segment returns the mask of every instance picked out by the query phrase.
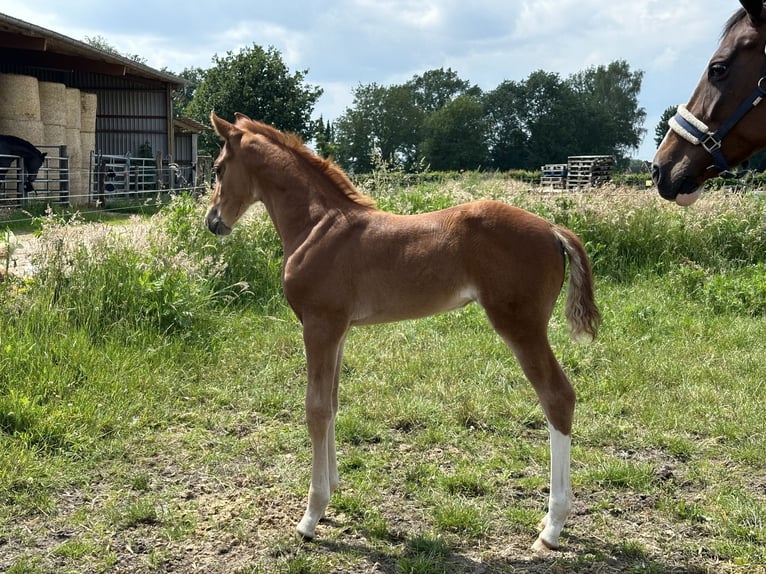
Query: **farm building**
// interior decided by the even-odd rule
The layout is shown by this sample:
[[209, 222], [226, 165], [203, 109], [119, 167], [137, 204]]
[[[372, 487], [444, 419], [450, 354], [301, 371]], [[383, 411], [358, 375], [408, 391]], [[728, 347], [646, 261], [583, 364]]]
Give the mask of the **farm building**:
[[10, 168], [0, 186], [0, 207], [15, 206], [32, 197], [75, 204], [93, 203], [123, 196], [134, 197], [164, 189], [193, 186], [204, 176], [197, 154], [196, 135], [206, 127], [189, 118], [173, 118], [172, 91], [186, 83], [183, 79], [124, 57], [103, 51], [82, 42], [0, 13], [0, 134], [22, 137], [47, 154], [43, 168], [39, 172], [32, 191], [24, 191], [20, 159]]

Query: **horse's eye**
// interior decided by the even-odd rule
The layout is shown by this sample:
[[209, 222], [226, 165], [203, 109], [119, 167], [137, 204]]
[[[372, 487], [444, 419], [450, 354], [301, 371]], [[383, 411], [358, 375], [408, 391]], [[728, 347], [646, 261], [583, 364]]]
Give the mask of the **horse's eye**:
[[723, 63], [714, 63], [710, 65], [708, 75], [710, 80], [719, 80], [726, 76], [728, 70], [728, 66]]
[[215, 176], [218, 177], [220, 177], [221, 173], [221, 166], [218, 164], [214, 164], [213, 168]]

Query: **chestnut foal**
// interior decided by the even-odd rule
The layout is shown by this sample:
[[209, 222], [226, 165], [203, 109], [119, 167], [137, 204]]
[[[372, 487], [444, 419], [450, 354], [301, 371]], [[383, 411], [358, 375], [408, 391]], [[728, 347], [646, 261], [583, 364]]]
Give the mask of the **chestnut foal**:
[[216, 183], [205, 221], [214, 234], [225, 235], [254, 201], [263, 202], [285, 249], [282, 280], [285, 297], [302, 324], [308, 373], [305, 409], [312, 446], [312, 469], [307, 508], [296, 529], [303, 536], [311, 539], [339, 482], [334, 427], [338, 406], [338, 387], [344, 343], [349, 327], [422, 317], [451, 310], [475, 301], [483, 307], [492, 326], [512, 350], [536, 392], [549, 424], [551, 464], [549, 510], [540, 523], [541, 532], [533, 547], [540, 550], [558, 547], [560, 534], [571, 507], [570, 468], [570, 438], [576, 394], [550, 348], [546, 329], [564, 280], [567, 255], [570, 265], [566, 315], [573, 334], [594, 338], [600, 319], [594, 299], [590, 262], [577, 235], [528, 212], [496, 201], [479, 201], [427, 214], [403, 216], [379, 211], [333, 162], [320, 158], [302, 145], [300, 139], [238, 114], [234, 125], [211, 114], [212, 125], [226, 143], [215, 163]]

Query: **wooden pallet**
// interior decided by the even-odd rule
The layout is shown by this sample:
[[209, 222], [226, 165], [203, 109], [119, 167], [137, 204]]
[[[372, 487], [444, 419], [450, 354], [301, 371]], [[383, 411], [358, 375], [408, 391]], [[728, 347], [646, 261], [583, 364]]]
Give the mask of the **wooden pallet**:
[[562, 176], [541, 176], [541, 186], [544, 191], [557, 190], [562, 190], [566, 189], [566, 177]]
[[562, 190], [566, 189], [567, 164], [548, 164], [541, 167], [541, 177], [540, 184], [544, 191]]
[[570, 156], [568, 159], [567, 170], [567, 189], [587, 188], [597, 186], [611, 181], [611, 175], [615, 165], [615, 160], [613, 156]]

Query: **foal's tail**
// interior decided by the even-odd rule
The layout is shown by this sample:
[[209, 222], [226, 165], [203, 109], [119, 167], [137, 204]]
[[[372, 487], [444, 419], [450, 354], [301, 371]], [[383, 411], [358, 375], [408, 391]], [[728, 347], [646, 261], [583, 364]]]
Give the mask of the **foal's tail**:
[[594, 298], [593, 279], [590, 261], [581, 241], [577, 235], [568, 229], [554, 225], [551, 229], [560, 242], [570, 261], [569, 282], [565, 310], [565, 314], [573, 337], [578, 338], [585, 337], [590, 340], [594, 339], [601, 321], [601, 317]]

